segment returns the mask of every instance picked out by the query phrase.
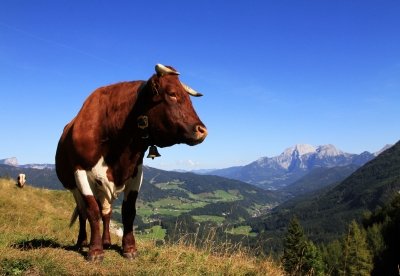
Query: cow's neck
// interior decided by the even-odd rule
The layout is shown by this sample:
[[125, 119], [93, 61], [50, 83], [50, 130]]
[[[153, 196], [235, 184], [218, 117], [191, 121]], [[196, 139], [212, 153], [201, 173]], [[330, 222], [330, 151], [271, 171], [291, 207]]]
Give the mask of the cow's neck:
[[139, 93], [144, 86], [143, 82], [137, 86], [136, 91], [132, 91], [131, 95], [130, 106], [120, 107], [122, 108], [116, 110], [121, 113], [116, 115], [125, 118], [124, 122], [120, 127], [109, 132], [104, 140], [104, 153], [103, 153], [105, 161], [113, 171], [118, 171], [118, 173], [113, 173], [113, 175], [121, 175], [123, 179], [115, 179], [115, 183], [122, 183], [133, 174], [138, 165], [142, 164], [144, 155], [150, 143], [148, 139], [143, 139], [143, 131], [138, 127], [137, 120], [138, 117], [146, 112], [142, 107], [146, 105], [142, 102], [144, 97], [139, 97]]

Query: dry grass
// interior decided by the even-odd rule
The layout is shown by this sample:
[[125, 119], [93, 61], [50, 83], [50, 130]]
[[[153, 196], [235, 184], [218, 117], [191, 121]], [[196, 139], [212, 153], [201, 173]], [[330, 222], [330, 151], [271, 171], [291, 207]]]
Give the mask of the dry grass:
[[155, 246], [155, 241], [138, 240], [139, 257], [132, 261], [125, 260], [118, 252], [122, 242], [117, 236], [113, 236], [113, 247], [105, 252], [105, 260], [101, 263], [89, 263], [84, 260], [83, 254], [72, 249], [77, 233], [77, 226], [70, 229], [68, 225], [70, 216], [74, 206], [73, 199], [69, 192], [38, 189], [27, 186], [22, 189], [16, 188], [14, 181], [0, 179], [0, 275], [283, 275], [282, 270], [271, 260], [251, 257], [239, 247], [234, 254], [222, 253], [214, 254], [215, 250], [211, 247], [200, 250], [183, 242], [171, 245]]

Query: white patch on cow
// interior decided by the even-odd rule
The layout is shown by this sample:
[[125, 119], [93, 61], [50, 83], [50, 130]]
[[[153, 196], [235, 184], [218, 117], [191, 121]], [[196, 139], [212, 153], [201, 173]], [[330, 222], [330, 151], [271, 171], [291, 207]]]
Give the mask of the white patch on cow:
[[76, 185], [83, 195], [87, 196], [89, 195], [93, 195], [93, 193], [88, 180], [87, 173], [85, 170], [78, 170], [74, 173]]
[[[108, 167], [103, 157], [101, 157], [94, 167], [88, 172], [88, 176], [91, 182], [93, 182], [92, 186], [96, 188], [96, 195], [100, 196], [99, 189], [104, 193], [107, 200], [111, 204], [113, 200], [117, 198], [119, 193], [121, 193], [124, 189], [124, 185], [117, 188], [114, 182], [108, 180], [107, 173]], [[104, 202], [104, 199], [96, 197], [96, 198]], [[103, 184], [98, 186], [97, 182], [101, 182]]]
[[127, 199], [127, 197], [130, 191], [134, 191], [139, 192], [143, 179], [143, 175], [142, 164], [139, 164], [137, 168], [137, 173], [135, 177], [131, 178], [130, 178], [126, 181], [125, 186], [126, 187], [124, 193], [124, 201], [128, 200]]
[[[105, 215], [111, 212], [111, 205], [113, 201], [124, 188], [124, 186], [117, 188], [113, 181], [109, 181], [107, 177], [107, 173], [108, 167], [103, 157], [101, 157], [94, 167], [90, 170], [87, 171], [83, 170], [77, 170], [75, 173], [75, 178], [78, 189], [86, 196], [89, 195], [93, 195], [100, 203], [102, 207], [102, 214]], [[74, 193], [75, 199], [79, 207], [78, 198]]]

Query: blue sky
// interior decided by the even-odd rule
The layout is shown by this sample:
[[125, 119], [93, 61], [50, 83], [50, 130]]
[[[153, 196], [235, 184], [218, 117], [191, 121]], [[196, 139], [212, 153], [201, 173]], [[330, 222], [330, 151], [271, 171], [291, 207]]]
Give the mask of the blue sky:
[[164, 169], [185, 169], [218, 168], [246, 164], [261, 157], [278, 155], [287, 147], [300, 143], [316, 145], [333, 144], [343, 151], [357, 153], [367, 150], [373, 152], [400, 139], [400, 1], [336, 0], [228, 1], [139, 1], [39, 1], [4, 0], [0, 4], [0, 158], [16, 156], [20, 163], [53, 163], [56, 146], [63, 128], [77, 113], [86, 97], [97, 87], [121, 81], [147, 79], [153, 74], [155, 63], [171, 65], [181, 71], [181, 80], [203, 93], [205, 97], [192, 99], [197, 112], [208, 128], [209, 135], [203, 144], [193, 147], [182, 145], [161, 149], [162, 158], [144, 161], [148, 165]]

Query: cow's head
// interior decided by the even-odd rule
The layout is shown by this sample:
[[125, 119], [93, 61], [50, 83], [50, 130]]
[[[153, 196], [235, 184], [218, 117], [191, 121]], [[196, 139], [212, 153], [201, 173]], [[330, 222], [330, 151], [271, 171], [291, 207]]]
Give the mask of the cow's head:
[[148, 130], [149, 138], [153, 144], [162, 147], [170, 146], [179, 143], [184, 143], [190, 145], [195, 145], [200, 143], [207, 137], [207, 130], [205, 126], [199, 118], [194, 109], [189, 95], [196, 96], [202, 95], [179, 81], [178, 73], [173, 67], [156, 64], [156, 73], [146, 83], [142, 91], [144, 95], [147, 108], [146, 115], [148, 118]]

